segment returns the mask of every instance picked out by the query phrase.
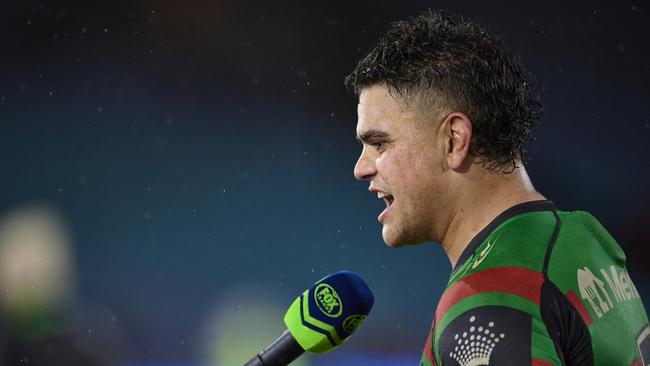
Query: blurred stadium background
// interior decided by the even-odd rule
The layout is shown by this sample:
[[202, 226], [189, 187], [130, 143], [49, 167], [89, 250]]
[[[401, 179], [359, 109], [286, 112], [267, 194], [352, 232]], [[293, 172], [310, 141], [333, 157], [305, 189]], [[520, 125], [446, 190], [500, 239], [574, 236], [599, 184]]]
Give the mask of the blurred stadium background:
[[359, 148], [354, 138], [356, 102], [344, 89], [342, 79], [390, 22], [433, 8], [444, 8], [490, 25], [519, 54], [536, 78], [546, 113], [529, 148], [529, 170], [538, 189], [564, 210], [587, 210], [597, 216], [626, 250], [630, 273], [647, 306], [650, 302], [650, 147], [650, 5], [631, 1], [587, 3], [431, 1], [281, 2], [116, 0], [107, 2], [4, 0], [0, 6], [0, 288], [0, 364], [166, 366], [241, 365], [283, 331], [282, 316], [291, 301], [309, 285], [330, 272], [345, 269], [359, 273], [375, 292], [375, 307], [363, 327], [339, 351], [302, 359], [295, 365], [412, 365], [418, 363], [436, 303], [448, 279], [450, 264], [437, 244], [395, 250], [383, 245], [376, 217], [384, 204], [367, 193], [367, 184], [353, 180], [352, 170]]

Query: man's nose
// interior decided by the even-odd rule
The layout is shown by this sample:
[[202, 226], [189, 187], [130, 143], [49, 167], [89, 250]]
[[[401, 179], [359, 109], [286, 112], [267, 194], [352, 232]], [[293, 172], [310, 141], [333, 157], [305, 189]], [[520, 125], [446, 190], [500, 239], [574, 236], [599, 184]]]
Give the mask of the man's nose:
[[368, 180], [375, 176], [377, 172], [376, 167], [374, 160], [366, 156], [362, 153], [356, 163], [354, 169], [354, 175], [356, 179], [361, 180]]

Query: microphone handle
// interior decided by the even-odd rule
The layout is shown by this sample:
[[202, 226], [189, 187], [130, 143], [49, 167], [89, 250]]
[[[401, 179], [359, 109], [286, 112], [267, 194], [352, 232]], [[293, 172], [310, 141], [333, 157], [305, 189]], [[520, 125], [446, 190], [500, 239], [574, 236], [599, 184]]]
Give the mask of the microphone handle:
[[291, 334], [289, 330], [285, 330], [280, 337], [279, 337], [267, 347], [257, 354], [254, 358], [247, 362], [244, 366], [286, 366], [306, 351], [297, 343], [297, 342]]

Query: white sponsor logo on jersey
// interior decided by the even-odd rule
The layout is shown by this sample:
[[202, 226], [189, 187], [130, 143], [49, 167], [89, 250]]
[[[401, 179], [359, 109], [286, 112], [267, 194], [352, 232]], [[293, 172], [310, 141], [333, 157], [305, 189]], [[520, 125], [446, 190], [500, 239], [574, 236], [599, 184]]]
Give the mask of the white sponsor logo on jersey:
[[489, 365], [490, 359], [492, 352], [501, 339], [505, 338], [505, 333], [497, 333], [494, 328], [495, 324], [492, 320], [484, 325], [472, 324], [476, 322], [476, 316], [472, 315], [469, 320], [471, 326], [463, 334], [458, 333], [454, 335], [454, 343], [456, 343], [453, 351], [449, 353], [450, 357], [457, 361], [460, 366], [470, 366]]
[[[600, 318], [614, 307], [616, 304], [634, 299], [639, 298], [639, 294], [625, 269], [620, 269], [613, 265], [609, 269], [609, 273], [603, 268], [598, 272], [602, 277], [598, 277], [587, 267], [577, 269], [577, 279], [580, 295], [590, 306], [595, 315]], [[601, 280], [602, 278], [606, 281]]]

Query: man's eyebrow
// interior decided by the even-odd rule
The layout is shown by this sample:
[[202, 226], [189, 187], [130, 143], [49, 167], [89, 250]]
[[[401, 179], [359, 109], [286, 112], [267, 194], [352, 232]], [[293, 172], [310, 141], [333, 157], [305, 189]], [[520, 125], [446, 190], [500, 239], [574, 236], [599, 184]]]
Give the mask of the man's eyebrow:
[[389, 133], [388, 133], [384, 131], [374, 129], [370, 129], [365, 131], [356, 137], [356, 140], [360, 142], [364, 142], [372, 138], [384, 138], [389, 136]]

